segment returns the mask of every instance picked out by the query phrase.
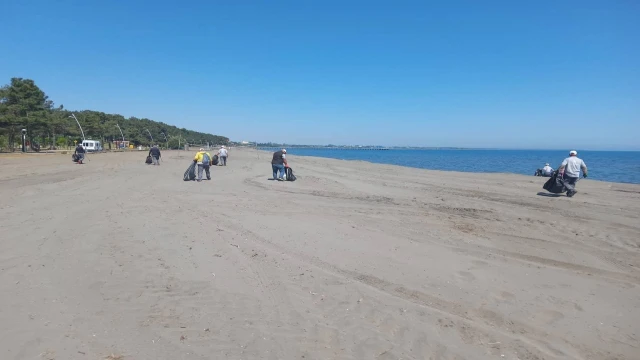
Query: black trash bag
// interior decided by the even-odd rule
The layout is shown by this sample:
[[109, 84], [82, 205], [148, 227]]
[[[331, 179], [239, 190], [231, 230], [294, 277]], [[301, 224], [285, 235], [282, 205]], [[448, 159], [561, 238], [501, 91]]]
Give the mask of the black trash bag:
[[72, 154], [72, 161], [74, 162], [78, 162], [79, 158], [77, 154], [73, 153], [75, 154]]
[[218, 155], [214, 155], [212, 161], [212, 165], [217, 166], [219, 162], [219, 158]]
[[186, 181], [192, 181], [196, 179], [196, 169], [195, 171], [196, 165], [197, 164], [192, 162], [188, 169], [184, 172], [183, 180]]
[[291, 167], [287, 167], [285, 170], [285, 180], [288, 181], [296, 181], [296, 176], [295, 176]]
[[146, 157], [145, 164], [151, 164], [152, 162], [152, 158], [150, 155]]
[[547, 190], [549, 192], [557, 194], [566, 192], [567, 190], [565, 186], [564, 181], [558, 172], [559, 171], [555, 171], [548, 181], [543, 185], [543, 189]]

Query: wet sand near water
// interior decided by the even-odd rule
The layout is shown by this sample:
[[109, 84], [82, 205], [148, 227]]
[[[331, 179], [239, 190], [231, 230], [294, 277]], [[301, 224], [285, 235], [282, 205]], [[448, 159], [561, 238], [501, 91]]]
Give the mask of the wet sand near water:
[[72, 164], [69, 154], [0, 155], [0, 359], [103, 359], [109, 356], [135, 359], [640, 359], [640, 186], [581, 180], [575, 198], [549, 196], [540, 188], [546, 179], [519, 175], [440, 172], [350, 161], [290, 156], [298, 182], [271, 182], [270, 153], [231, 149], [228, 167], [212, 167], [213, 181], [185, 182], [181, 179], [194, 154], [181, 151], [165, 152], [161, 167], [145, 165], [146, 152], [90, 154], [85, 165]]

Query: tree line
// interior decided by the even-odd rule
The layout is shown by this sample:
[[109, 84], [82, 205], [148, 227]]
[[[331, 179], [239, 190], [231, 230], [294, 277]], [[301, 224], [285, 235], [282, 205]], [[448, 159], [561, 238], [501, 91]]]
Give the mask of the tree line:
[[21, 146], [21, 129], [26, 129], [26, 139], [37, 148], [62, 148], [72, 146], [74, 142], [83, 140], [83, 135], [73, 116], [77, 119], [81, 126], [86, 139], [101, 140], [105, 145], [115, 141], [122, 141], [122, 137], [132, 145], [149, 145], [155, 143], [165, 147], [176, 149], [185, 144], [208, 144], [227, 145], [229, 141], [227, 137], [189, 130], [144, 118], [127, 117], [117, 114], [108, 114], [93, 110], [69, 111], [62, 105], [55, 107], [53, 101], [30, 79], [12, 78], [9, 84], [0, 87], [0, 151], [13, 151]]

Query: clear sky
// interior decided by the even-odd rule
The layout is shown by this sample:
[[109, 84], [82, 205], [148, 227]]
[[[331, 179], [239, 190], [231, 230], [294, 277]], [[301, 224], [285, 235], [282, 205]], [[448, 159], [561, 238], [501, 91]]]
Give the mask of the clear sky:
[[640, 0], [490, 1], [352, 1], [348, 0], [180, 1], [77, 1], [24, 0], [4, 2], [0, 16], [0, 83], [8, 83], [11, 77], [32, 78], [55, 102], [73, 110], [89, 109], [153, 119], [183, 127], [229, 136], [233, 140], [326, 144], [360, 144], [527, 148], [640, 149]]

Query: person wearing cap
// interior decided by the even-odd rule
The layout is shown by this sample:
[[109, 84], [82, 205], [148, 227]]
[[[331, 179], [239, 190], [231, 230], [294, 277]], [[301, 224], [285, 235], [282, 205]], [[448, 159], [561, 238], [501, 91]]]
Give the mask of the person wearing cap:
[[546, 163], [544, 167], [542, 169], [542, 176], [549, 177], [551, 177], [554, 170], [550, 165], [549, 163]]
[[583, 160], [577, 157], [577, 151], [572, 150], [569, 157], [564, 160], [558, 170], [564, 180], [565, 186], [567, 189], [567, 196], [570, 197], [574, 196], [577, 192], [575, 189], [576, 184], [580, 176], [580, 170], [582, 170], [583, 176], [585, 178], [587, 178], [588, 172], [586, 165]]
[[193, 160], [197, 165], [198, 169], [198, 173], [197, 182], [201, 182], [202, 180], [203, 169], [206, 174], [207, 180], [211, 180], [210, 171], [210, 166], [212, 159], [211, 155], [202, 148], [200, 148], [198, 154], [197, 152]]
[[221, 146], [217, 154], [219, 157], [219, 161], [218, 165], [221, 166], [226, 166], [227, 163], [228, 151], [225, 146]]
[[[272, 163], [273, 179], [274, 180], [284, 181], [285, 171], [285, 166], [288, 166], [286, 155], [287, 152], [285, 148], [280, 150], [273, 153]], [[280, 176], [277, 174], [280, 173]]]

